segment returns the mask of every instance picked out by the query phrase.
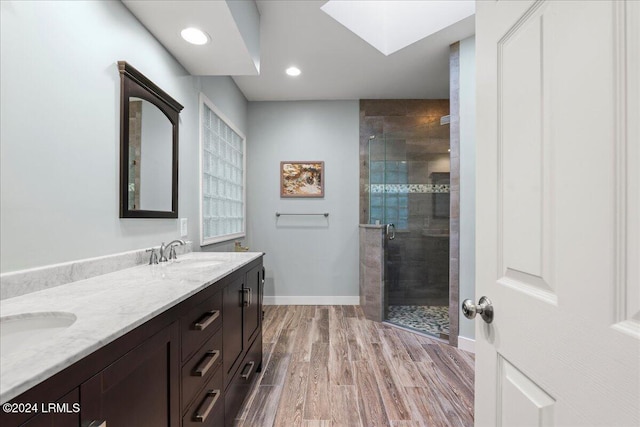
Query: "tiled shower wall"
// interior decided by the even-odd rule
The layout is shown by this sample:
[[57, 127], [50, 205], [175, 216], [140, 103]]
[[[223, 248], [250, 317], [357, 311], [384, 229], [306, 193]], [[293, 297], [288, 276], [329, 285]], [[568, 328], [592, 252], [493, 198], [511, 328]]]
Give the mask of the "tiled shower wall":
[[[449, 100], [360, 100], [360, 224], [366, 224], [369, 220], [369, 160], [370, 136], [377, 136], [378, 141], [371, 143], [373, 159], [385, 159], [391, 161], [404, 161], [408, 159], [406, 172], [408, 184], [424, 184], [425, 169], [431, 167], [431, 172], [441, 169], [448, 172], [448, 154], [438, 153], [425, 153], [424, 145], [444, 147], [444, 153], [449, 145], [449, 126], [440, 126], [440, 118], [449, 114]], [[386, 153], [382, 152], [384, 148], [383, 135], [389, 136], [386, 141]], [[404, 182], [395, 182], [392, 184], [404, 184]]]

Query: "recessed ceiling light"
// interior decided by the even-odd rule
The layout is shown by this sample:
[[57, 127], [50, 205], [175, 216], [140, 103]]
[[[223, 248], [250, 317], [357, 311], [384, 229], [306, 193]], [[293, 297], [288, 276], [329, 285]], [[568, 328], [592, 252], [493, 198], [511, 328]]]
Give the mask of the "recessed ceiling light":
[[188, 42], [195, 45], [204, 45], [210, 41], [210, 37], [206, 33], [199, 29], [192, 27], [182, 29], [181, 34], [182, 38]]
[[286, 74], [290, 76], [298, 76], [301, 74], [301, 70], [298, 68], [293, 66], [286, 69]]

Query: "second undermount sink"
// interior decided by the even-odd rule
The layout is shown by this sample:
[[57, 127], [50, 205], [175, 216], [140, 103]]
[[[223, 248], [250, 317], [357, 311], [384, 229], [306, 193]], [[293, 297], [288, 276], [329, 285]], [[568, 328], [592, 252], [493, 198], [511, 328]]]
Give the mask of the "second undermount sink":
[[27, 349], [38, 343], [55, 338], [57, 334], [63, 331], [72, 325], [78, 319], [73, 313], [59, 312], [41, 312], [39, 313], [24, 313], [16, 315], [0, 317], [0, 358], [12, 353]]
[[179, 267], [192, 268], [203, 268], [214, 267], [223, 263], [223, 261], [207, 259], [205, 258], [190, 258], [186, 259], [180, 259], [173, 261], [170, 265]]

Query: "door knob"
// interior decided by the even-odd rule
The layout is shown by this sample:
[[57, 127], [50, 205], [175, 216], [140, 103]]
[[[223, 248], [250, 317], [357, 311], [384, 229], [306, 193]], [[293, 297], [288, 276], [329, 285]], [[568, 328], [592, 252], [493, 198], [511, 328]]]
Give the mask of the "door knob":
[[493, 319], [493, 307], [491, 302], [486, 296], [482, 296], [479, 301], [478, 305], [473, 304], [473, 301], [469, 299], [464, 300], [462, 304], [462, 310], [464, 315], [469, 319], [475, 318], [476, 314], [480, 314], [483, 320], [487, 323], [491, 323]]

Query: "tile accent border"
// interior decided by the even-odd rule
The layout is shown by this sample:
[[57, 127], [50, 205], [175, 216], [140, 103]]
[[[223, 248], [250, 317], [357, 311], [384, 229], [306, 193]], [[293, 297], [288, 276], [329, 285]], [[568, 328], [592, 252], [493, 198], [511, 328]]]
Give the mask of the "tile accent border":
[[379, 193], [401, 194], [416, 193], [426, 194], [433, 193], [450, 193], [450, 185], [446, 184], [372, 184], [368, 186], [364, 190], [374, 194]]
[[[144, 249], [132, 251], [56, 264], [1, 274], [0, 279], [0, 300], [11, 298], [30, 293], [105, 274], [147, 263], [150, 255]], [[178, 255], [192, 252], [192, 242], [188, 241], [186, 245], [175, 247]]]

